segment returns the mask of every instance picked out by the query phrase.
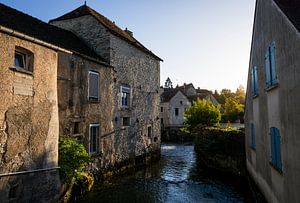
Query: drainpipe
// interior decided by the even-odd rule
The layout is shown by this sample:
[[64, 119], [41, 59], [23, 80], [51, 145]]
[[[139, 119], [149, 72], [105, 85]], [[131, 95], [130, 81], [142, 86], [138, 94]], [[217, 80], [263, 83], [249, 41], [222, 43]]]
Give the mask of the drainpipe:
[[42, 169], [30, 170], [26, 171], [12, 172], [8, 173], [0, 174], [0, 178], [2, 177], [11, 176], [20, 175], [32, 173], [42, 172], [47, 171], [56, 170], [60, 168], [61, 167], [54, 167], [50, 168], [46, 168]]

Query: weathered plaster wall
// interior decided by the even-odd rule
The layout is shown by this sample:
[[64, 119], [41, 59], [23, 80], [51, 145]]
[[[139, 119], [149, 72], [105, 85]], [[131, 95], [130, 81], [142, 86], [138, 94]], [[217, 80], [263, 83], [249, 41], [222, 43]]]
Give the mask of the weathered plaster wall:
[[[57, 53], [50, 49], [1, 33], [0, 34], [0, 93], [1, 97], [0, 108], [0, 174], [11, 172], [39, 169], [54, 167], [58, 166], [58, 115], [56, 78], [57, 74]], [[17, 187], [13, 201], [48, 201], [57, 197], [59, 186], [59, 179], [57, 171], [52, 172], [42, 172], [38, 174], [5, 177], [0, 178], [0, 202], [5, 202], [9, 201], [9, 191], [11, 186], [17, 185]], [[34, 55], [34, 69], [32, 75], [17, 72], [10, 69], [14, 64], [14, 53], [16, 45], [31, 51]]]
[[[169, 105], [168, 113], [169, 119], [169, 127], [183, 126], [184, 120], [184, 114], [185, 108], [187, 108], [191, 106], [191, 102], [187, 99], [187, 97], [180, 92], [177, 92], [175, 96], [170, 100]], [[175, 108], [178, 108], [179, 112], [178, 111], [178, 116], [175, 115]]]
[[[248, 79], [246, 110], [246, 134], [248, 138], [246, 140], [247, 167], [251, 174], [262, 190], [269, 202], [300, 202], [300, 194], [298, 191], [300, 187], [300, 163], [296, 160], [300, 160], [300, 140], [299, 136], [300, 132], [299, 122], [300, 116], [300, 108], [299, 104], [300, 98], [300, 51], [300, 34], [272, 0], [258, 0], [257, 2], [251, 54], [249, 71], [254, 65], [258, 67], [259, 96], [253, 99], [251, 95], [251, 78], [250, 73]], [[277, 88], [267, 91], [265, 89], [264, 58], [267, 48], [273, 41], [276, 43], [276, 67], [278, 75], [279, 85]], [[280, 130], [281, 140], [281, 152], [283, 167], [282, 174], [277, 171], [269, 164], [270, 158], [269, 128], [274, 126]], [[250, 130], [249, 126], [252, 121], [256, 126], [256, 151], [251, 150], [248, 146], [250, 145]]]
[[[114, 71], [112, 68], [84, 59], [81, 56], [59, 53], [58, 66], [58, 93], [59, 105], [60, 127], [60, 135], [66, 135], [75, 137], [85, 145], [88, 152], [89, 150], [89, 124], [100, 124], [99, 155], [99, 159], [96, 161], [101, 163], [101, 159], [106, 157], [107, 152], [111, 152], [109, 147], [110, 139], [109, 135], [114, 132], [113, 123], [114, 98], [113, 91], [113, 81]], [[99, 100], [92, 102], [88, 100], [88, 71], [94, 71], [99, 73], [100, 80], [99, 89]], [[79, 132], [74, 135], [74, 123], [79, 121]], [[106, 164], [102, 161], [104, 165]]]

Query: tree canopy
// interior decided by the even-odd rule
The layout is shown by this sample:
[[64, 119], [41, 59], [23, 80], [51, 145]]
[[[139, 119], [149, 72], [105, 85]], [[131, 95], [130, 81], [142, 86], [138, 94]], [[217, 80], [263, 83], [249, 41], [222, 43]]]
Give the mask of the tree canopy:
[[168, 77], [165, 82], [164, 88], [173, 88], [173, 85], [171, 79]]
[[186, 109], [185, 114], [184, 112], [185, 124], [187, 124], [188, 125], [190, 130], [198, 126], [205, 127], [216, 126], [219, 122], [221, 119], [221, 114], [219, 108], [220, 107], [215, 107], [211, 102], [210, 100], [204, 100], [196, 99], [198, 100], [194, 101], [192, 106]]

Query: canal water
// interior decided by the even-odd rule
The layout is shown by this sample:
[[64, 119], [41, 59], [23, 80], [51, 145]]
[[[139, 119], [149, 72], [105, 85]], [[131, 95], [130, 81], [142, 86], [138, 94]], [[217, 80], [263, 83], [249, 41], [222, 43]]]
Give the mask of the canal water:
[[202, 169], [196, 158], [193, 145], [164, 144], [160, 147], [162, 156], [160, 161], [148, 167], [133, 174], [117, 178], [103, 184], [95, 186], [93, 190], [76, 202], [136, 202], [147, 203], [158, 202], [181, 203], [221, 202], [248, 202], [245, 197], [244, 193], [241, 186], [236, 180], [228, 178], [221, 177]]

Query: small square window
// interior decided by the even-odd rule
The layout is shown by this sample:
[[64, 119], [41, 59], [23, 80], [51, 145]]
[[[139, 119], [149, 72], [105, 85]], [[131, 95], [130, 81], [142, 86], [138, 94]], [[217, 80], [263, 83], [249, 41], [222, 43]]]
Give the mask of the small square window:
[[15, 47], [14, 58], [14, 67], [15, 69], [19, 69], [20, 71], [25, 70], [25, 72], [28, 71], [33, 72], [34, 57], [32, 52], [28, 50], [21, 47]]
[[123, 126], [130, 126], [130, 117], [123, 117]]

